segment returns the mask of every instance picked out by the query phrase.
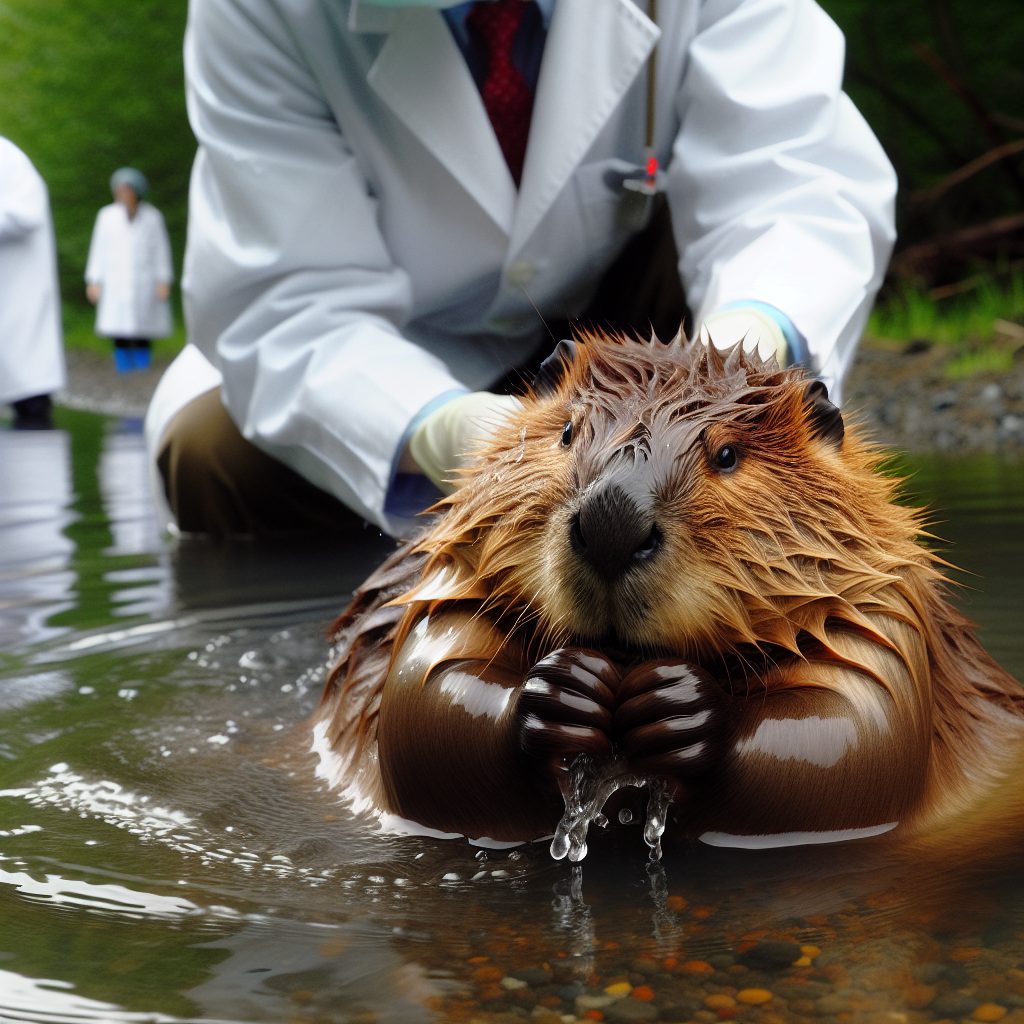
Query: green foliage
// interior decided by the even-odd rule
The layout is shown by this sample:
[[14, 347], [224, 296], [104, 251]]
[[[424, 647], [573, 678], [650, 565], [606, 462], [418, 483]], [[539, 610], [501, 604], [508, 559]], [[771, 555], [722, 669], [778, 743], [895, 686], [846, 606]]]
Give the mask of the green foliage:
[[981, 373], [1004, 373], [1009, 371], [1013, 364], [1013, 354], [1007, 349], [985, 348], [980, 350], [964, 352], [945, 367], [945, 375], [952, 379], [959, 379], [968, 378]]
[[876, 337], [906, 340], [923, 339], [942, 344], [957, 344], [965, 340], [986, 341], [993, 337], [995, 319], [1013, 320], [1024, 316], [1024, 272], [1016, 271], [1004, 288], [991, 276], [984, 276], [978, 289], [966, 294], [935, 301], [924, 291], [908, 284], [877, 304], [870, 317], [866, 333]]
[[897, 171], [901, 187], [897, 208], [901, 247], [934, 234], [985, 221], [1020, 209], [1022, 196], [1019, 166], [1015, 186], [1012, 168], [1020, 159], [993, 165], [953, 189], [933, 207], [912, 203], [911, 192], [931, 186], [996, 144], [970, 107], [916, 51], [913, 44], [925, 43], [972, 89], [984, 107], [995, 115], [995, 131], [1007, 140], [1021, 137], [1024, 130], [1024, 6], [1017, 0], [903, 0], [820, 0], [847, 36], [846, 89], [878, 136]]
[[[66, 349], [82, 349], [96, 352], [102, 355], [109, 355], [112, 351], [112, 343], [109, 338], [99, 337], [94, 333], [95, 308], [91, 306], [65, 301], [63, 305], [63, 318], [64, 344]], [[153, 340], [152, 347], [153, 358], [157, 360], [173, 358], [184, 346], [187, 340], [183, 319], [177, 308], [174, 315], [174, 334], [167, 338]]]
[[0, 131], [28, 154], [49, 186], [57, 236], [59, 268], [65, 304], [85, 307], [83, 275], [92, 228], [98, 208], [111, 202], [108, 179], [116, 167], [137, 166], [151, 180], [150, 200], [165, 214], [178, 269], [184, 250], [188, 178], [195, 145], [185, 114], [182, 53], [186, 0], [0, 0]]

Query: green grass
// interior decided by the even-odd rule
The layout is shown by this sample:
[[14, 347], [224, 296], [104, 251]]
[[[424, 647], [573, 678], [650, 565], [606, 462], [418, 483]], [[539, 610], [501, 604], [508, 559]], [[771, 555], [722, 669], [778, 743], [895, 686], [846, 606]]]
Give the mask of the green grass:
[[946, 376], [953, 379], [961, 379], [971, 377], [981, 373], [1004, 373], [1009, 371], [1013, 364], [1013, 354], [1010, 350], [990, 347], [975, 351], [967, 351], [952, 360], [944, 367]]
[[979, 287], [970, 292], [937, 301], [930, 298], [926, 291], [909, 286], [877, 304], [870, 317], [866, 333], [871, 336], [901, 340], [926, 339], [937, 344], [957, 345], [990, 342], [995, 332], [994, 323], [997, 319], [1020, 320], [1024, 315], [1024, 272], [1018, 270], [1010, 276], [1008, 283], [1002, 286], [991, 276], [983, 277]]
[[[94, 332], [95, 308], [64, 302], [63, 309], [64, 344], [66, 349], [90, 350], [105, 355], [112, 353], [112, 343], [110, 339], [96, 336]], [[175, 332], [171, 337], [154, 340], [152, 347], [153, 357], [157, 360], [170, 360], [186, 345], [187, 337], [180, 308], [174, 311]]]

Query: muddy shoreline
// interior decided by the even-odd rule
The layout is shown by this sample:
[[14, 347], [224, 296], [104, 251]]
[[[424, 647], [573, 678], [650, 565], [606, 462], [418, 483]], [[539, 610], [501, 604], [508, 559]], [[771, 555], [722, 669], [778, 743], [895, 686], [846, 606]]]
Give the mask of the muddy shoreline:
[[[961, 379], [950, 378], [947, 368], [958, 352], [947, 345], [930, 346], [866, 339], [862, 342], [847, 385], [843, 411], [849, 419], [863, 423], [873, 438], [888, 447], [901, 448], [915, 454], [1000, 452], [1017, 457], [1024, 452], [1024, 350], [1018, 352], [1009, 372], [986, 371]], [[58, 405], [120, 417], [142, 418], [167, 361], [156, 363], [149, 370], [126, 375], [116, 374], [111, 359], [88, 350], [68, 350], [68, 387], [54, 398]]]

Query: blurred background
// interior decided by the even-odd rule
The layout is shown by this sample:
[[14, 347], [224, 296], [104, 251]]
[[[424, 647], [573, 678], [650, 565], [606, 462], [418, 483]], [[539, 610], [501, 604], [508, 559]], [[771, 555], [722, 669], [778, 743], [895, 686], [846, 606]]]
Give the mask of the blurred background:
[[[879, 337], [969, 346], [967, 368], [1009, 369], [1013, 345], [994, 343], [996, 320], [1012, 321], [1024, 312], [1024, 23], [1024, 6], [1014, 0], [889, 0], [824, 0], [822, 5], [845, 32], [848, 44], [845, 87], [883, 144], [899, 175], [898, 242], [889, 280], [868, 332]], [[185, 0], [1, 0], [0, 19], [0, 130], [30, 156], [49, 186], [57, 236], [67, 347], [108, 353], [108, 344], [92, 335], [93, 310], [85, 300], [82, 278], [96, 210], [110, 201], [107, 183], [112, 169], [127, 164], [143, 170], [152, 184], [151, 200], [166, 216], [179, 276], [185, 236], [188, 178], [195, 147], [185, 110], [181, 45], [187, 10]], [[166, 358], [185, 344], [179, 308], [176, 335], [156, 343], [155, 356]]]

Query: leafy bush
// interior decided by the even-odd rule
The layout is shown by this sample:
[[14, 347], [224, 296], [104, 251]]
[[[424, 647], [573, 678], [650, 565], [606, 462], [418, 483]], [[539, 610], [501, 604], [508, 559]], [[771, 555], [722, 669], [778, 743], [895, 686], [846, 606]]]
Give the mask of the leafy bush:
[[148, 176], [152, 190], [149, 197], [165, 216], [179, 273], [184, 247], [189, 172], [196, 146], [185, 113], [182, 49], [187, 0], [0, 0], [0, 131], [28, 154], [48, 184], [55, 223], [62, 294], [73, 321], [75, 307], [85, 307], [83, 273], [97, 209], [112, 201], [108, 185], [110, 174], [119, 166], [136, 166]]

